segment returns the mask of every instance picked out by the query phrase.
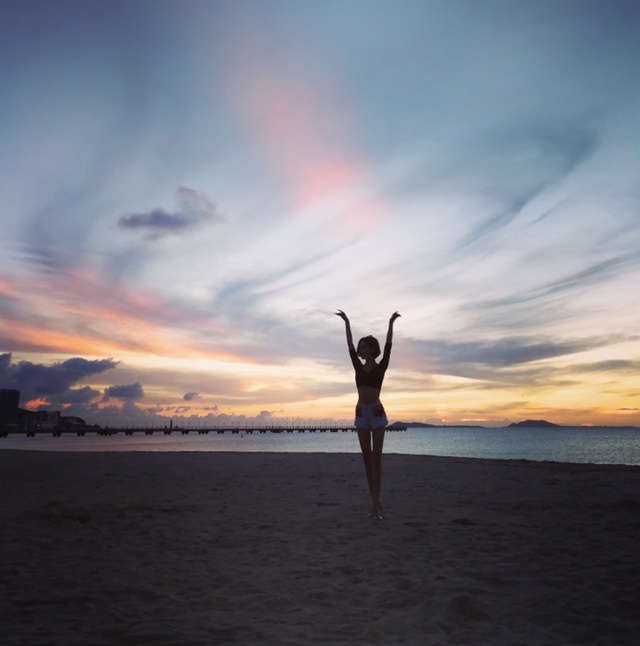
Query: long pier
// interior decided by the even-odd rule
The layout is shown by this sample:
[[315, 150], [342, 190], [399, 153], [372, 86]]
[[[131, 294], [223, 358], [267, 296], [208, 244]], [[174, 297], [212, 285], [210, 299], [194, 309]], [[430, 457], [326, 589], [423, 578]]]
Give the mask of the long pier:
[[[206, 435], [210, 433], [220, 434], [229, 433], [233, 434], [272, 433], [314, 433], [318, 432], [323, 433], [352, 432], [358, 430], [353, 426], [342, 425], [334, 426], [325, 426], [313, 425], [301, 426], [239, 426], [177, 427], [133, 427], [103, 428], [89, 427], [67, 428], [36, 428], [24, 429], [4, 428], [0, 429], [0, 437], [22, 434], [31, 437], [46, 435], [57, 437], [64, 435], [71, 435], [84, 436], [88, 434], [96, 434], [102, 436], [143, 434], [149, 436], [156, 434], [170, 435], [173, 433], [187, 435], [191, 433], [201, 435]], [[387, 427], [387, 431], [407, 431], [407, 426], [394, 425]]]

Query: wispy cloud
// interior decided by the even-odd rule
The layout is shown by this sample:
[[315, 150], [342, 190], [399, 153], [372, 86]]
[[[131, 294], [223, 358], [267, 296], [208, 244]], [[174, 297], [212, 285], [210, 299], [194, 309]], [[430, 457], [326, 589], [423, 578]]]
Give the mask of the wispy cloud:
[[402, 362], [406, 367], [423, 373], [437, 375], [447, 375], [484, 381], [490, 384], [511, 384], [516, 385], [540, 383], [541, 379], [550, 379], [551, 368], [535, 365], [540, 361], [567, 356], [592, 348], [597, 342], [590, 340], [580, 340], [568, 341], [549, 338], [523, 337], [512, 337], [498, 340], [456, 341], [439, 340], [410, 342], [411, 350], [402, 352]]
[[[507, 202], [506, 206], [477, 225], [460, 240], [455, 251], [459, 253], [472, 245], [482, 244], [485, 237], [495, 234], [514, 221], [534, 200], [561, 183], [596, 150], [597, 137], [595, 133], [585, 129], [531, 126], [518, 132], [501, 131], [499, 138], [475, 151], [471, 158], [478, 164], [472, 173], [480, 175], [482, 197]], [[504, 158], [497, 161], [496, 155]]]
[[373, 165], [358, 143], [357, 128], [351, 117], [351, 108], [341, 86], [328, 78], [312, 80], [299, 60], [284, 48], [276, 34], [264, 29], [262, 24], [250, 26], [239, 41], [225, 41], [224, 58], [230, 62], [224, 72], [226, 93], [231, 110], [246, 132], [246, 144], [293, 205], [290, 210], [294, 215], [306, 217], [315, 209], [322, 208], [325, 212], [325, 235], [335, 238], [349, 239], [376, 225], [383, 211], [382, 195], [370, 187]]
[[613, 359], [589, 363], [573, 365], [565, 371], [572, 374], [589, 373], [603, 373], [610, 372], [622, 374], [633, 375], [640, 374], [640, 359], [634, 360]]
[[161, 354], [168, 351], [183, 356], [193, 355], [198, 351], [232, 359], [230, 352], [220, 349], [215, 351], [206, 344], [201, 348], [200, 337], [214, 338], [222, 332], [221, 326], [214, 322], [204, 308], [189, 308], [173, 299], [165, 299], [138, 288], [115, 283], [96, 268], [82, 262], [86, 259], [79, 256], [56, 262], [56, 271], [40, 271], [36, 275], [26, 274], [0, 281], [0, 297], [11, 305], [0, 313], [9, 348], [31, 351], [44, 350], [48, 351], [97, 355], [131, 353]]
[[604, 260], [593, 264], [585, 268], [562, 277], [554, 279], [532, 288], [523, 290], [518, 293], [497, 299], [471, 303], [466, 307], [473, 308], [490, 308], [511, 306], [533, 301], [543, 300], [551, 296], [566, 295], [571, 292], [582, 291], [596, 284], [610, 281], [618, 275], [629, 272], [640, 264], [640, 252], [633, 252]]

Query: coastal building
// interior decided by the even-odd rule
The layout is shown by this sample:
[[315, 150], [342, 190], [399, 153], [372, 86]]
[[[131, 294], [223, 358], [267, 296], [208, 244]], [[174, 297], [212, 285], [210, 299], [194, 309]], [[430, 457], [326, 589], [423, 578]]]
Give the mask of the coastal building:
[[0, 389], [0, 424], [13, 424], [18, 423], [20, 391], [13, 389]]
[[60, 425], [65, 428], [83, 428], [87, 426], [86, 421], [80, 417], [72, 416], [60, 416]]
[[84, 419], [74, 416], [62, 416], [61, 411], [39, 410], [27, 410], [19, 407], [20, 391], [12, 389], [0, 389], [0, 426], [5, 427], [17, 426], [21, 429], [26, 430], [49, 429], [74, 429], [85, 428], [87, 425]]
[[60, 411], [54, 411], [40, 410], [34, 411], [22, 409], [19, 409], [19, 418], [20, 426], [25, 429], [48, 429], [57, 428], [60, 424]]

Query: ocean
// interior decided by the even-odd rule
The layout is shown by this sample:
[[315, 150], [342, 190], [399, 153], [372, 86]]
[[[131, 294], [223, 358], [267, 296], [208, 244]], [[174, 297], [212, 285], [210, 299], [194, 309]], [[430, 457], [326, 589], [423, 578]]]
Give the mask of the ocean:
[[[514, 459], [578, 463], [640, 465], [640, 428], [569, 427], [551, 428], [464, 428], [439, 428], [413, 429], [385, 433], [384, 453], [499, 459]], [[187, 435], [182, 435], [178, 430], [167, 436], [158, 431], [149, 437], [140, 432], [128, 437], [122, 433], [111, 436], [98, 436], [94, 432], [81, 437], [71, 434], [60, 437], [44, 434], [29, 439], [23, 434], [0, 438], [0, 449], [63, 451], [170, 451], [259, 452], [341, 453], [360, 453], [356, 432], [293, 432], [271, 433], [247, 432], [217, 434], [213, 431], [206, 435], [199, 435], [195, 428]]]

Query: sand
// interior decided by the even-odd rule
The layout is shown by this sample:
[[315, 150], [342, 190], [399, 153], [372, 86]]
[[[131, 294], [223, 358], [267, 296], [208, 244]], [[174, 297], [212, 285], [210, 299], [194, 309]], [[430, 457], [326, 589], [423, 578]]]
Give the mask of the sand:
[[360, 456], [352, 454], [146, 453], [72, 453], [2, 450], [0, 456], [1, 631], [4, 644], [506, 644], [637, 644], [640, 633], [640, 467], [607, 466], [384, 455], [383, 521], [367, 519], [368, 497]]

